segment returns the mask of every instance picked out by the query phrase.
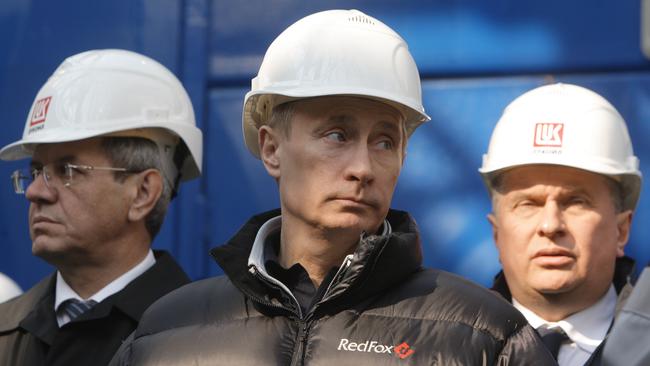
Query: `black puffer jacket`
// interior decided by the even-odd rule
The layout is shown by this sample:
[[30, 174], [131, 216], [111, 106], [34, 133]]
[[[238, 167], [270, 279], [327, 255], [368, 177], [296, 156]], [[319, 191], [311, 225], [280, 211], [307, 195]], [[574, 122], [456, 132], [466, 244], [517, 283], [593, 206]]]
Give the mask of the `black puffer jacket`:
[[335, 276], [323, 299], [303, 316], [294, 300], [256, 271], [248, 269], [248, 260], [253, 242], [260, 226], [280, 212], [275, 211], [252, 218], [226, 246], [211, 251], [227, 275], [190, 284], [161, 299], [148, 310], [131, 340], [123, 345], [113, 361], [113, 365], [331, 365], [551, 365], [556, 364], [521, 314], [502, 299], [479, 286], [446, 272], [421, 269], [421, 254], [416, 225], [407, 213], [391, 211], [388, 218], [394, 233], [384, 236], [372, 236], [362, 239], [351, 261]]

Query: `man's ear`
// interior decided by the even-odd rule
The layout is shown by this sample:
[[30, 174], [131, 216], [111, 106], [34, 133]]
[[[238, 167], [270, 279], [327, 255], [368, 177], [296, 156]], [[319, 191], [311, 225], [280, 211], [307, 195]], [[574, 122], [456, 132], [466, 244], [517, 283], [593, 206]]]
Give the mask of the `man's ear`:
[[621, 257], [624, 256], [624, 249], [629, 239], [631, 225], [633, 214], [631, 210], [627, 210], [617, 214], [617, 230], [618, 234], [617, 239], [617, 257]]
[[495, 213], [493, 212], [487, 215], [487, 219], [491, 226], [492, 230], [493, 242], [497, 250], [498, 254], [498, 259], [500, 263], [502, 263], [501, 256], [501, 252], [498, 240], [498, 221]]
[[128, 219], [135, 222], [136, 221], [143, 220], [152, 210], [158, 201], [163, 191], [163, 179], [164, 179], [159, 171], [155, 169], [148, 169], [133, 176], [136, 190], [128, 214]]
[[258, 136], [258, 141], [260, 149], [260, 157], [268, 173], [277, 180], [280, 178], [280, 160], [279, 156], [280, 148], [280, 132], [266, 125], [259, 127]]
[[497, 219], [494, 213], [490, 213], [487, 215], [487, 219], [491, 225], [494, 244], [497, 245], [497, 249], [498, 247], [498, 226]]

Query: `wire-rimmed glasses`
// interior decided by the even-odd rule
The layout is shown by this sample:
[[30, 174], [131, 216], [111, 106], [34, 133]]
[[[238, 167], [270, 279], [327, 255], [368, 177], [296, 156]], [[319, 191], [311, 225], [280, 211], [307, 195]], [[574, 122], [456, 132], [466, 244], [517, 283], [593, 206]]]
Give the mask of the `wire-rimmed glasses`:
[[99, 167], [88, 165], [79, 165], [68, 163], [54, 163], [38, 168], [30, 168], [18, 169], [12, 173], [11, 178], [13, 187], [16, 194], [24, 194], [28, 186], [41, 175], [42, 175], [47, 186], [51, 188], [57, 186], [61, 186], [70, 187], [73, 183], [75, 175], [80, 174], [85, 171], [108, 171], [130, 173], [134, 173], [125, 168], [107, 167]]

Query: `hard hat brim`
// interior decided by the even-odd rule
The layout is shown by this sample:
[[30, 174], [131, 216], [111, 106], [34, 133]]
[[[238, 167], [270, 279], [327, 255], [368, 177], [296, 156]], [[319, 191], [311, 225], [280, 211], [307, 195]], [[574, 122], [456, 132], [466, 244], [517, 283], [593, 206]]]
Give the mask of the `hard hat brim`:
[[[122, 129], [117, 128], [108, 133], [100, 128], [96, 130], [80, 129], [60, 129], [55, 132], [51, 132], [46, 135], [40, 135], [36, 137], [30, 137], [22, 139], [7, 145], [0, 149], [0, 160], [10, 161], [31, 158], [37, 146], [41, 144], [50, 144], [71, 142], [78, 141], [95, 137], [115, 135], [121, 132], [121, 136], [128, 136], [124, 132], [128, 131], [161, 128], [166, 130], [175, 135], [179, 136], [182, 141], [188, 141], [193, 143], [188, 144], [184, 142], [190, 151], [193, 157], [201, 157], [202, 134], [196, 127], [190, 128], [184, 125], [175, 124], [173, 129], [167, 128], [165, 124], [157, 123], [146, 124], [140, 123], [135, 129], [131, 126], [126, 126]], [[191, 158], [186, 160], [185, 164], [181, 169], [182, 176], [181, 181], [191, 180], [201, 175], [201, 162]], [[141, 133], [131, 135], [135, 137], [147, 137]]]
[[[258, 131], [260, 126], [265, 124], [270, 116], [273, 108], [281, 104], [302, 99], [323, 97], [330, 96], [343, 96], [367, 98], [387, 104], [394, 107], [403, 114], [405, 120], [407, 133], [409, 137], [420, 125], [432, 119], [422, 110], [420, 110], [408, 104], [395, 101], [398, 98], [391, 96], [379, 96], [371, 93], [365, 94], [361, 94], [357, 91], [348, 93], [333, 92], [327, 93], [320, 90], [310, 92], [305, 92], [298, 95], [277, 94], [249, 92], [245, 98], [242, 116], [242, 130], [246, 147], [256, 158], [260, 158], [260, 154], [258, 138]], [[262, 96], [269, 98], [267, 116], [261, 119], [255, 109], [257, 108], [258, 100]]]

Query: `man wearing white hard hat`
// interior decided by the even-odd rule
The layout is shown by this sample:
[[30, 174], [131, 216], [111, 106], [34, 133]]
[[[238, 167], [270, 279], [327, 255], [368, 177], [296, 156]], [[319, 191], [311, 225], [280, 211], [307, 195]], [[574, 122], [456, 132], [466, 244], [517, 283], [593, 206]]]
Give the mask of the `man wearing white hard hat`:
[[131, 340], [122, 347], [111, 364], [123, 365], [198, 364], [223, 365], [413, 365], [449, 364], [468, 365], [541, 365], [554, 363], [527, 321], [506, 302], [477, 285], [444, 272], [423, 269], [417, 226], [408, 213], [388, 209], [403, 161], [408, 136], [428, 118], [422, 106], [419, 74], [405, 42], [398, 34], [378, 20], [357, 11], [333, 10], [310, 15], [293, 24], [272, 42], [244, 103], [243, 127], [246, 146], [278, 183], [281, 208], [252, 217], [228, 243], [210, 252], [227, 275], [185, 286], [162, 298], [149, 309]]
[[504, 111], [494, 130], [480, 171], [492, 198], [493, 211], [489, 217], [503, 270], [495, 279], [494, 288], [524, 314], [532, 326], [538, 330], [548, 348], [561, 365], [584, 365], [598, 362], [602, 342], [606, 337], [619, 305], [631, 288], [629, 281], [634, 262], [623, 254], [630, 232], [632, 215], [639, 198], [641, 183], [638, 159], [634, 154], [625, 122], [616, 109], [603, 97], [583, 87], [567, 84], [557, 84], [539, 87], [515, 99]]
[[158, 62], [137, 53], [121, 50], [93, 50], [67, 58], [41, 88], [28, 115], [22, 139], [0, 149], [0, 160], [30, 159], [29, 168], [15, 171], [11, 177], [15, 192], [30, 200], [29, 227], [33, 253], [55, 267], [56, 271], [21, 296], [0, 305], [0, 365], [106, 365], [123, 341], [136, 327], [144, 310], [156, 299], [190, 280], [167, 252], [151, 250], [151, 245], [163, 222], [169, 202], [181, 181], [200, 176], [202, 145], [201, 131], [196, 128], [191, 103], [183, 87], [173, 74]]

